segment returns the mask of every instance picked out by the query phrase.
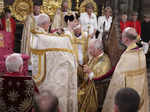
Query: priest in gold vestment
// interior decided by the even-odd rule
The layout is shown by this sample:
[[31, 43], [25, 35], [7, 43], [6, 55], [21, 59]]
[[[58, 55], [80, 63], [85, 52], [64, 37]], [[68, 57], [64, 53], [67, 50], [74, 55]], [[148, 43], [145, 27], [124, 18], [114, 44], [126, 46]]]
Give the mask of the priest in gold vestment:
[[59, 7], [56, 12], [56, 16], [55, 14], [51, 28], [51, 30], [57, 30], [61, 28], [63, 28], [67, 26], [66, 22], [64, 20], [65, 15], [66, 15], [71, 12], [71, 11], [68, 6], [68, 1], [66, 0], [63, 2], [62, 1], [62, 5], [60, 9]]
[[81, 31], [81, 26], [82, 25], [78, 24], [73, 28], [73, 31], [71, 39], [72, 44], [73, 48], [76, 58], [78, 66], [78, 73], [77, 71], [78, 77], [78, 83], [79, 81], [78, 85], [82, 79], [83, 74], [82, 65], [86, 64], [88, 61], [88, 51], [87, 53], [88, 45], [88, 39], [89, 41], [88, 37], [89, 39], [87, 32], [85, 32]]
[[88, 57], [87, 48], [88, 50], [88, 36], [87, 32], [82, 32], [81, 29], [81, 25], [80, 24], [78, 25], [75, 27], [74, 26], [73, 32], [74, 30], [73, 35], [72, 39], [71, 37], [73, 47], [74, 49], [75, 54], [78, 64], [82, 65], [86, 63], [87, 63]]
[[136, 90], [140, 96], [140, 102], [139, 111], [137, 112], [149, 112], [149, 104], [148, 87], [147, 76], [146, 63], [145, 56], [143, 50], [136, 45], [136, 41], [137, 34], [135, 29], [129, 27], [125, 29], [122, 34], [122, 42], [127, 48], [125, 52], [122, 55], [116, 67], [111, 81], [108, 89], [106, 97], [104, 103], [103, 107], [102, 112], [113, 112], [114, 104], [114, 98], [117, 91], [122, 88], [132, 88]]
[[[84, 80], [85, 80], [81, 86], [79, 87], [78, 92], [79, 108], [79, 112], [96, 112], [98, 107], [98, 100], [101, 100], [97, 98], [97, 90], [96, 86], [100, 86], [94, 83], [94, 79], [97, 78], [101, 77], [107, 73], [111, 68], [111, 64], [109, 58], [103, 51], [103, 47], [100, 40], [92, 39], [89, 42], [89, 46], [88, 51], [92, 57], [85, 66], [84, 64], [83, 66], [83, 70], [85, 74], [84, 75]], [[86, 80], [89, 79], [89, 81]], [[100, 92], [99, 94], [101, 94]]]
[[40, 92], [43, 88], [49, 90], [58, 97], [59, 101], [59, 107], [61, 112], [77, 112], [77, 106], [78, 108], [77, 101], [77, 66], [73, 52], [72, 47], [70, 40], [67, 36], [63, 35], [64, 36], [59, 36], [56, 34], [48, 34], [49, 24], [50, 26], [50, 20], [48, 16], [44, 14], [41, 14], [37, 21], [37, 23], [38, 27], [32, 31], [32, 34], [30, 43], [31, 47], [32, 67], [33, 78], [38, 86]]
[[33, 8], [33, 14], [31, 11], [31, 14], [27, 16], [26, 20], [24, 24], [23, 35], [22, 33], [21, 48], [21, 52], [26, 54], [30, 55], [30, 40], [31, 34], [30, 30], [35, 27], [37, 19], [40, 15], [40, 5], [42, 5], [38, 2], [35, 2]]
[[[88, 42], [89, 38], [88, 33], [81, 30], [81, 25], [80, 25], [78, 20], [77, 20], [73, 14], [69, 15], [66, 15], [65, 17], [65, 21], [67, 25], [67, 27], [63, 29], [66, 31], [64, 33], [70, 37], [70, 40], [72, 44], [73, 49], [76, 59], [78, 66], [78, 76], [83, 76], [82, 67], [80, 67], [88, 62], [88, 55], [87, 51], [88, 47]], [[80, 81], [80, 77], [77, 78], [79, 78], [78, 81], [79, 83]]]

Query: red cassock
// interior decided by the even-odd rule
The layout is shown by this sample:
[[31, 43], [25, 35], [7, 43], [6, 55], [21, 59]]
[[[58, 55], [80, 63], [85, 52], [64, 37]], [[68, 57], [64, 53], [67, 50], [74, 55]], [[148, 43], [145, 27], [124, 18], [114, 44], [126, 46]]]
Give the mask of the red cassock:
[[139, 36], [140, 34], [141, 36], [141, 24], [138, 20], [134, 22], [133, 20], [131, 23], [131, 27], [135, 28]]
[[[16, 29], [16, 23], [14, 19], [12, 18], [9, 19], [9, 23], [6, 19], [7, 18], [2, 18], [2, 30], [6, 31], [7, 32], [11, 32], [13, 36], [12, 37], [13, 47], [14, 49], [14, 41]], [[7, 22], [7, 23], [6, 24], [6, 22]]]
[[120, 28], [122, 33], [123, 31], [126, 27], [131, 27], [131, 22], [130, 21], [126, 21], [125, 23], [122, 21], [120, 21]]

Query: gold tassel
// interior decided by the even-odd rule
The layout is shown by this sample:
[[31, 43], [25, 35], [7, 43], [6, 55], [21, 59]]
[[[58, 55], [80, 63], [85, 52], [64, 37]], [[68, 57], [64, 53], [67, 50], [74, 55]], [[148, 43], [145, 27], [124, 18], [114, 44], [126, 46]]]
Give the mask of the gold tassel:
[[81, 92], [85, 93], [81, 95], [80, 93], [81, 96], [79, 100], [81, 102], [78, 102], [83, 104], [79, 104], [79, 112], [86, 112], [92, 110], [96, 111], [98, 106], [97, 91], [95, 87], [95, 85], [93, 81], [84, 81], [82, 85], [81, 84], [79, 92], [83, 91]]

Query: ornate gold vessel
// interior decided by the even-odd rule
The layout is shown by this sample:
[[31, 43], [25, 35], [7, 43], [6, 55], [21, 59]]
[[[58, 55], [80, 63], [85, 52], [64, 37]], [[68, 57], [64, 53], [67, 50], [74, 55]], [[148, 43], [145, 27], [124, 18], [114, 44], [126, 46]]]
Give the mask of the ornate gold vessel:
[[94, 12], [97, 16], [97, 12], [98, 12], [96, 3], [92, 0], [84, 0], [81, 4], [79, 8], [80, 13], [86, 12], [85, 11], [85, 7], [88, 3], [92, 3], [94, 7]]
[[44, 13], [45, 13], [50, 16], [54, 16], [56, 11], [58, 10], [56, 9], [61, 7], [61, 1], [57, 2], [59, 1], [47, 0], [43, 0], [43, 5], [41, 7], [41, 12]]
[[[63, 1], [61, 0], [43, 0], [43, 4], [41, 8], [41, 12], [44, 13], [48, 14], [50, 17], [53, 17], [55, 14], [57, 10], [57, 8], [61, 8], [61, 5]], [[68, 6], [70, 10], [72, 5], [72, 4], [71, 0], [68, 0]]]
[[10, 5], [10, 9], [12, 13], [12, 17], [13, 16], [18, 20], [23, 22], [24, 20], [25, 22], [26, 17], [32, 12], [33, 8], [33, 4], [32, 0], [15, 0], [15, 1], [11, 7]]

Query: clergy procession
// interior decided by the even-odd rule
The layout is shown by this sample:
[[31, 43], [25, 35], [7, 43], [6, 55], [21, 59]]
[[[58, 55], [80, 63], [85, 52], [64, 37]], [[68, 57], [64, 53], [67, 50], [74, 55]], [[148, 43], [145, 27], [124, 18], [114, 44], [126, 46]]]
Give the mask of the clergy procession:
[[[115, 10], [111, 5], [105, 4], [100, 8], [94, 0], [88, 0], [76, 1], [76, 7], [72, 8], [73, 1], [71, 0], [58, 1], [48, 0], [14, 0], [13, 4], [9, 6], [5, 2], [1, 12], [0, 25], [0, 75], [0, 112], [150, 112], [148, 85], [147, 69], [149, 66], [149, 56], [150, 52], [149, 48], [150, 42], [149, 34], [150, 24], [150, 13], [143, 13], [143, 18], [144, 19], [139, 19], [141, 16], [138, 11], [134, 10], [130, 13], [125, 9], [119, 13], [119, 11]], [[21, 23], [23, 25], [22, 29], [18, 27]], [[100, 13], [98, 15], [98, 9]]]

